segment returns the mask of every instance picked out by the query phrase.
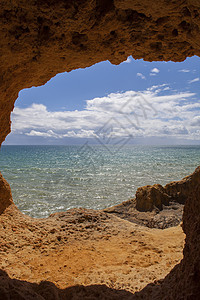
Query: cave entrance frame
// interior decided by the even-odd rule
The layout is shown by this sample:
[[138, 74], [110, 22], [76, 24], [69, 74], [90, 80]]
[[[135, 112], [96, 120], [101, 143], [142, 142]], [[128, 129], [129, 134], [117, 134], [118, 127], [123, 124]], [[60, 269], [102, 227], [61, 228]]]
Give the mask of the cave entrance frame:
[[[4, 141], [10, 130], [10, 114], [14, 107], [14, 103], [20, 90], [33, 86], [41, 85], [57, 74], [79, 68], [84, 68], [98, 62], [108, 60], [113, 64], [117, 64], [125, 60], [131, 54], [135, 59], [142, 58], [149, 61], [158, 60], [165, 60], [182, 61], [187, 57], [195, 55], [200, 56], [200, 6], [197, 0], [177, 1], [156, 0], [152, 1], [101, 0], [92, 1], [86, 0], [82, 1], [76, 0], [67, 2], [50, 0], [46, 1], [32, 1], [28, 3], [24, 0], [20, 1], [2, 1], [1, 5], [0, 32], [1, 40], [0, 75], [0, 144]], [[198, 299], [199, 291], [200, 249], [199, 245], [200, 219], [200, 189], [198, 184], [186, 202], [183, 218], [183, 228], [186, 234], [186, 243], [184, 251], [184, 259], [174, 270], [170, 282], [172, 299], [179, 299], [187, 296], [191, 299]], [[0, 200], [0, 213], [4, 212], [6, 208], [13, 204], [10, 187], [0, 175]]]

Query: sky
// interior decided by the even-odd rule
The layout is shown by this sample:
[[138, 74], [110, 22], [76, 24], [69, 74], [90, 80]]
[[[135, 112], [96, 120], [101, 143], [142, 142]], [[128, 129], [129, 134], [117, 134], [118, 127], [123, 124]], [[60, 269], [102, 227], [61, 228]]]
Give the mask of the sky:
[[39, 87], [34, 87], [20, 91], [14, 110], [11, 117], [12, 123], [12, 131], [6, 139], [4, 145], [39, 145], [56, 144], [61, 145], [90, 143], [101, 144], [115, 144], [119, 143], [146, 144], [200, 144], [200, 58], [194, 56], [180, 63], [168, 62], [146, 62], [142, 60], [135, 60], [129, 56], [126, 61], [116, 66], [107, 61], [99, 63], [88, 68], [75, 70], [68, 73], [58, 74], [44, 85]]

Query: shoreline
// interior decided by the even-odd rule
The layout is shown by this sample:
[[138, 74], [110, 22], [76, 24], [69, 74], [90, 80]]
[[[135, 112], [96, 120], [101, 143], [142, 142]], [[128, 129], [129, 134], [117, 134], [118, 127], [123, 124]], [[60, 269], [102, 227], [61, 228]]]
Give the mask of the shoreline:
[[[86, 163], [86, 169], [83, 168], [85, 161], [76, 157], [77, 151], [69, 150], [69, 154], [65, 149], [46, 151], [37, 150], [37, 145], [34, 151], [27, 151], [25, 146], [24, 151], [16, 150], [3, 151], [0, 158], [1, 170], [4, 177], [9, 183], [12, 189], [14, 202], [24, 214], [28, 214], [33, 217], [41, 218], [46, 217], [56, 211], [65, 211], [70, 208], [81, 207], [96, 209], [106, 209], [134, 197], [137, 188], [143, 185], [159, 183], [163, 185], [175, 180], [179, 180], [188, 174], [192, 173], [196, 166], [199, 160], [199, 150], [186, 150], [182, 151], [179, 147], [175, 150], [160, 151], [159, 149], [150, 151], [150, 153], [142, 147], [142, 153], [134, 150], [131, 152], [125, 149], [119, 154], [105, 156], [105, 165], [102, 167], [98, 166], [95, 170]], [[61, 162], [55, 165], [56, 159]], [[76, 163], [81, 165], [75, 168]], [[68, 155], [72, 160], [67, 160]], [[97, 158], [92, 156], [94, 160]]]

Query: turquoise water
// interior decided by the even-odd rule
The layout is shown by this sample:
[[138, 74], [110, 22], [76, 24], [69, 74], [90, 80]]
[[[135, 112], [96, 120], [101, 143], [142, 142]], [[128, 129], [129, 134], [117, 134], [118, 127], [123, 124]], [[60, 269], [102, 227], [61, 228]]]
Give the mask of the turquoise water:
[[164, 185], [170, 181], [177, 180], [193, 172], [196, 167], [200, 164], [200, 146], [160, 146], [162, 147], [128, 145], [119, 150], [117, 147], [91, 146], [86, 145], [82, 147], [80, 146], [2, 146], [0, 153], [0, 169], [3, 175], [11, 185], [14, 201], [21, 211], [34, 217], [46, 217], [50, 214], [57, 211], [64, 211], [70, 208], [77, 207], [100, 209], [114, 205], [133, 197], [138, 187], [149, 184], [159, 183]]

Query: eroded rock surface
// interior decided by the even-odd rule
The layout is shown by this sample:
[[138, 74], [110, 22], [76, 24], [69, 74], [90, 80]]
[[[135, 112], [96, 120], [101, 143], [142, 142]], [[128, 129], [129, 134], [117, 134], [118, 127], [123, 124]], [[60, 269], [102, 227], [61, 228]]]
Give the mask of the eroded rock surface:
[[[131, 299], [167, 300], [178, 299], [199, 299], [199, 258], [200, 240], [198, 236], [200, 220], [196, 213], [199, 209], [200, 190], [199, 186], [200, 178], [200, 166], [193, 174], [178, 182], [173, 182], [163, 187], [173, 191], [172, 196], [176, 198], [184, 194], [186, 202], [183, 217], [183, 228], [186, 234], [186, 243], [183, 252], [184, 256], [180, 263], [167, 275], [171, 268], [182, 259], [182, 252], [184, 237], [180, 226], [161, 230], [144, 227], [117, 216], [110, 211], [97, 211], [85, 209], [74, 209], [61, 213], [56, 213], [45, 219], [33, 219], [24, 215], [12, 204], [5, 209], [0, 218], [0, 242], [1, 246], [0, 257], [2, 271], [0, 275], [0, 289], [2, 300], [7, 299], [25, 299], [62, 299], [105, 299]], [[123, 206], [127, 209], [127, 203], [124, 202]], [[129, 210], [129, 218], [132, 212]], [[181, 197], [177, 200], [182, 202]]]
[[160, 211], [163, 209], [163, 205], [168, 206], [171, 199], [170, 200], [171, 197], [167, 194], [165, 189], [160, 185], [158, 184], [156, 184], [152, 186], [146, 186], [138, 188], [136, 192], [136, 209], [139, 211], [151, 211], [155, 208], [159, 209]]
[[26, 217], [11, 205], [6, 210], [1, 216], [0, 223], [0, 263], [1, 267], [0, 276], [0, 300], [23, 300], [36, 299], [40, 300], [101, 299], [139, 299], [133, 294], [143, 288], [151, 281], [155, 287], [156, 282], [166, 276], [173, 266], [182, 259], [182, 251], [184, 243], [184, 235], [180, 226], [162, 230], [146, 228], [101, 211], [96, 211], [88, 209], [72, 209], [66, 212], [53, 214], [48, 219], [34, 219]]
[[104, 209], [104, 211], [110, 214], [113, 214], [123, 219], [142, 225], [152, 228], [157, 228], [162, 229], [167, 228], [172, 226], [176, 226], [181, 223], [182, 218], [183, 210], [186, 200], [191, 199], [191, 196], [196, 190], [200, 183], [200, 168], [198, 167], [193, 174], [186, 177], [179, 181], [172, 182], [163, 187], [159, 184], [143, 186], [137, 189], [135, 198], [131, 199], [120, 204], [109, 208]]
[[[15, 1], [0, 0], [0, 145], [10, 131], [10, 115], [19, 92], [21, 89], [43, 84], [58, 73], [78, 68], [82, 68], [107, 59], [112, 63], [117, 64], [124, 60], [130, 55], [150, 61], [155, 60], [166, 60], [181, 61], [190, 56], [196, 55], [200, 56], [200, 3], [196, 0], [177, 1], [159, 0], [110, 0], [104, 1], [95, 0], [72, 0], [68, 1], [62, 0]], [[137, 298], [146, 299], [200, 299], [199, 291], [200, 287], [200, 201], [199, 168], [195, 173], [181, 183], [174, 183], [165, 188], [173, 198], [175, 190], [177, 199], [185, 203], [183, 218], [183, 229], [187, 235], [183, 259], [166, 278], [163, 282], [146, 288]], [[23, 228], [26, 217], [21, 214], [21, 221], [16, 217], [19, 213], [12, 203], [10, 189], [6, 182], [0, 176], [0, 210], [2, 214], [0, 218], [4, 230], [10, 231], [7, 220], [14, 220], [19, 228]], [[31, 293], [29, 283], [9, 282], [1, 273], [1, 291], [4, 299], [36, 299]], [[42, 296], [46, 293], [53, 299], [62, 299], [64, 295], [51, 287], [42, 284], [34, 287], [39, 293], [37, 299], [46, 299]], [[102, 297], [98, 292], [91, 287], [88, 295], [84, 288], [79, 292], [87, 299]], [[39, 222], [30, 220], [33, 234], [38, 226], [46, 226], [46, 221]], [[29, 243], [30, 239], [26, 240], [25, 233], [23, 248]], [[11, 238], [10, 247], [16, 248]], [[106, 299], [104, 288], [101, 295]], [[8, 294], [13, 290], [13, 298]], [[18, 234], [14, 240], [18, 242]], [[12, 232], [16, 229], [13, 224]], [[3, 215], [7, 217], [3, 220]], [[176, 193], [178, 189], [180, 194]]]
[[[168, 184], [164, 187], [164, 191], [167, 192], [171, 199], [181, 204], [185, 203], [183, 215], [183, 229], [186, 234], [185, 246], [183, 251], [184, 257], [180, 264], [175, 267], [164, 280], [160, 282], [155, 286], [150, 284], [138, 296], [148, 295], [149, 299], [200, 299], [200, 259], [199, 261], [200, 253], [200, 167], [198, 167], [193, 174], [182, 179], [182, 180]], [[124, 216], [122, 215], [127, 220], [130, 216], [127, 212], [126, 207], [128, 203], [125, 202], [125, 209]], [[117, 208], [120, 213], [121, 206]], [[150, 190], [148, 186], [146, 190]], [[136, 217], [133, 221], [135, 221]]]
[[6, 180], [3, 177], [1, 173], [0, 174], [0, 216], [9, 205], [13, 204], [12, 195], [10, 187]]
[[163, 207], [162, 211], [155, 207], [152, 211], [138, 211], [136, 207], [136, 199], [131, 199], [118, 205], [108, 208], [103, 210], [108, 213], [119, 217], [130, 222], [134, 223], [151, 228], [163, 229], [179, 225], [182, 221], [183, 209], [184, 205], [174, 202], [169, 202], [169, 206], [161, 206]]
[[198, 0], [179, 1], [157, 0], [152, 1], [146, 0], [72, 0], [68, 1], [62, 0], [57, 1], [53, 0], [32, 0], [28, 1], [22, 0], [0, 0], [0, 7], [0, 139], [0, 144], [10, 131], [10, 115], [19, 91], [24, 88], [43, 84], [58, 73], [89, 66], [101, 61], [108, 60], [112, 63], [118, 64], [124, 60], [130, 55], [137, 59], [142, 58], [149, 61], [157, 60], [166, 61], [181, 61], [190, 56], [196, 55], [200, 56], [200, 4]]

